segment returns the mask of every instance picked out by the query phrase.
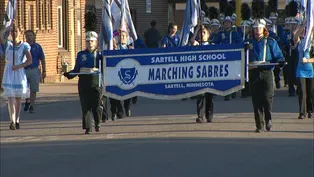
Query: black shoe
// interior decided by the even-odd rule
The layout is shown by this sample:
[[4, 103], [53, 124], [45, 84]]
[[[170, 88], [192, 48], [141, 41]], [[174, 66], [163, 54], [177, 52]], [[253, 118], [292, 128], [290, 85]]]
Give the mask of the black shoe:
[[85, 134], [91, 134], [91, 129], [87, 128], [85, 131]]
[[12, 122], [9, 127], [11, 130], [16, 130], [16, 127], [14, 123]]
[[231, 99], [235, 99], [236, 97], [236, 93], [232, 93], [231, 97], [233, 98]]
[[24, 109], [25, 112], [29, 110], [30, 104], [30, 102], [25, 102]]
[[20, 129], [20, 124], [18, 123], [15, 124], [16, 128], [16, 129]]
[[126, 116], [129, 117], [131, 116], [131, 110], [129, 109], [130, 110], [126, 110]]
[[289, 93], [289, 97], [293, 97], [297, 95], [294, 93]]
[[113, 122], [114, 121], [115, 121], [116, 118], [117, 120], [117, 115], [115, 114], [113, 114], [111, 118]]
[[265, 127], [267, 131], [270, 131], [272, 127], [272, 121], [271, 123], [270, 119], [266, 125], [266, 127]]
[[224, 100], [227, 101], [231, 100], [230, 99], [230, 96], [225, 96]]
[[208, 123], [211, 123], [213, 118], [213, 116], [212, 115], [208, 116], [209, 115], [205, 116]]
[[29, 109], [29, 113], [35, 113], [34, 107], [32, 106], [30, 106]]
[[257, 133], [262, 133], [263, 131], [263, 129], [260, 129], [258, 128], [254, 131]]
[[123, 113], [118, 113], [117, 116], [118, 119], [122, 119], [123, 117]]
[[198, 117], [196, 120], [197, 123], [203, 123], [203, 118]]
[[299, 115], [298, 119], [305, 119], [305, 115]]
[[312, 117], [312, 113], [308, 113], [308, 118], [311, 119]]
[[133, 97], [132, 99], [132, 103], [135, 104], [137, 103], [137, 97]]
[[276, 88], [279, 89], [281, 88], [281, 86], [280, 82], [276, 82]]
[[100, 130], [100, 126], [96, 126], [95, 129], [96, 132], [99, 132]]

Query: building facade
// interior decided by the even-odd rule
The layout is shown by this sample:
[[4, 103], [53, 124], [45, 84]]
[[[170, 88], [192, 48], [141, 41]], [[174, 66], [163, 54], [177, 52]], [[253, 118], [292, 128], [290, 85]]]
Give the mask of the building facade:
[[[62, 70], [66, 68], [69, 70], [73, 68], [75, 61], [76, 53], [85, 48], [85, 28], [84, 15], [88, 10], [95, 11], [97, 18], [97, 29], [100, 29], [102, 8], [102, 0], [18, 0], [17, 15], [17, 23], [20, 29], [25, 31], [30, 29], [34, 31], [36, 35], [36, 41], [42, 46], [46, 56], [47, 76], [44, 82], [57, 82], [61, 80], [61, 76]], [[153, 19], [157, 21], [157, 28], [162, 35], [166, 35], [169, 22], [174, 22], [178, 24], [180, 29], [183, 22], [185, 5], [186, 0], [129, 0], [129, 3], [135, 27], [139, 36], [143, 37], [144, 32], [150, 27], [150, 23]], [[0, 0], [0, 22], [4, 17], [7, 0]], [[0, 84], [2, 79], [4, 66], [4, 60], [0, 58]], [[206, 0], [208, 6], [214, 6], [218, 7], [218, 0]], [[283, 0], [279, 0], [280, 8], [283, 6]], [[0, 23], [0, 28], [2, 28], [2, 23]]]

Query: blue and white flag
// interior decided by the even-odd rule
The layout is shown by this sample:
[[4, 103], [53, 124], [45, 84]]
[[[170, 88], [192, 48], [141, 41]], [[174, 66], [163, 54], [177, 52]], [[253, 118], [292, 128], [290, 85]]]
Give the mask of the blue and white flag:
[[[10, 33], [11, 25], [12, 27], [13, 20], [15, 16], [16, 6], [17, 5], [16, 0], [8, 0], [7, 6], [6, 9], [5, 17], [3, 23], [5, 29], [6, 27], [6, 30], [4, 38], [7, 39]], [[3, 46], [0, 45], [0, 55], [4, 55], [5, 53]]]
[[[104, 4], [102, 14], [102, 23], [101, 30], [100, 39], [104, 38], [100, 43], [100, 45], [101, 49], [105, 49], [112, 50], [113, 48], [113, 38], [117, 37], [119, 29], [120, 29], [124, 30], [128, 32], [129, 36], [128, 44], [130, 44], [137, 40], [137, 35], [132, 19], [128, 2], [127, 0], [104, 0]], [[103, 41], [105, 43], [101, 43]]]
[[193, 33], [194, 33], [194, 27], [197, 26], [199, 18], [201, 14], [201, 11], [200, 0], [187, 0], [185, 12], [185, 16], [184, 21], [181, 32], [181, 37], [180, 46], [184, 46], [188, 45], [190, 32]]
[[100, 39], [99, 45], [101, 51], [106, 50], [113, 50], [113, 21], [112, 17], [111, 8], [113, 1], [114, 0], [104, 0], [102, 11], [102, 24], [101, 26], [99, 39]]
[[303, 49], [305, 50], [307, 49], [310, 44], [311, 46], [311, 36], [313, 32], [314, 26], [314, 2], [311, 0], [309, 0], [307, 5], [306, 8], [306, 18], [305, 16], [307, 23], [306, 28], [306, 32], [304, 40], [305, 40], [304, 46]]
[[120, 28], [123, 30], [128, 32], [129, 36], [129, 43], [132, 43], [138, 39], [137, 35], [133, 22], [131, 15], [129, 6], [128, 1], [129, 0], [121, 0], [121, 19]]

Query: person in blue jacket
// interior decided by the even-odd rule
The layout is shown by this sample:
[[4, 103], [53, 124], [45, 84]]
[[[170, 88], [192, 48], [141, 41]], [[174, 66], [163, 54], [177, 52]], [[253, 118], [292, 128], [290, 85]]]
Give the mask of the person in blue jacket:
[[[96, 50], [98, 36], [96, 32], [92, 31], [88, 31], [86, 34], [86, 50], [80, 51], [77, 55], [76, 61], [74, 69], [69, 72], [64, 73], [64, 76], [68, 78], [68, 79], [72, 79], [77, 76], [75, 73], [83, 73], [79, 74], [78, 89], [81, 106], [82, 112], [82, 126], [85, 130], [85, 134], [90, 134], [92, 130], [92, 121], [90, 115], [92, 114], [94, 119], [95, 127], [95, 131], [99, 133], [100, 127], [100, 122], [102, 113], [101, 104], [102, 90], [99, 84], [100, 75], [95, 73], [99, 70], [99, 63], [102, 58], [101, 53]], [[69, 74], [73, 72], [73, 75]]]
[[[240, 43], [242, 42], [241, 37], [237, 31], [232, 30], [232, 25], [233, 21], [231, 15], [232, 17], [232, 7], [229, 6], [231, 5], [227, 5], [227, 6], [225, 9], [226, 12], [230, 12], [231, 11], [231, 14], [226, 13], [225, 16], [223, 23], [223, 30], [218, 33], [215, 37], [213, 41], [214, 44], [229, 44]], [[235, 98], [236, 96], [236, 92], [226, 96], [225, 95], [225, 99], [226, 101], [230, 100], [230, 97]], [[231, 7], [231, 10], [230, 9]], [[228, 16], [229, 15], [231, 16]]]
[[296, 76], [298, 80], [298, 88], [299, 94], [298, 92], [299, 102], [299, 115], [298, 119], [304, 119], [306, 116], [306, 112], [308, 118], [312, 118], [313, 109], [313, 99], [314, 79], [313, 58], [310, 58], [310, 56], [311, 42], [308, 43], [308, 46], [304, 46], [305, 44], [304, 34], [305, 32], [305, 24], [301, 25], [300, 24], [294, 32], [294, 42], [297, 47], [299, 54], [297, 66], [296, 71]]
[[161, 42], [161, 47], [165, 48], [168, 47], [179, 47], [180, 40], [180, 36], [177, 33], [178, 26], [177, 25], [173, 23], [169, 23], [168, 28], [168, 35], [163, 38]]
[[264, 125], [266, 121], [266, 130], [270, 131], [272, 127], [272, 117], [271, 113], [273, 101], [274, 91], [274, 78], [273, 73], [274, 65], [269, 65], [263, 66], [258, 64], [269, 63], [276, 63], [280, 62], [283, 67], [284, 58], [276, 40], [268, 37], [268, 31], [266, 27], [266, 21], [262, 18], [260, 18], [261, 14], [254, 12], [254, 10], [263, 8], [264, 10], [265, 5], [263, 1], [253, 1], [252, 6], [254, 16], [253, 27], [252, 37], [249, 41], [249, 47], [246, 47], [250, 50], [249, 53], [249, 60], [250, 64], [257, 64], [257, 66], [250, 67], [249, 74], [249, 82], [252, 96], [252, 100], [254, 111], [255, 122], [256, 128], [255, 132], [262, 132], [264, 129]]

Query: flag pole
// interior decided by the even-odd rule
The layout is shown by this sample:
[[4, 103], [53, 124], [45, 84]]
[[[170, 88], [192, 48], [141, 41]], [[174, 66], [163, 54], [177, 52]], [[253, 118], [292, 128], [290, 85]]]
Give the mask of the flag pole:
[[[15, 41], [16, 43], [15, 39], [16, 35], [15, 37], [15, 27], [16, 29], [15, 20], [15, 12], [16, 14], [15, 9], [15, 2], [16, 4], [15, 0], [13, 0], [13, 10], [14, 8], [13, 13], [13, 17], [12, 21], [11, 26], [13, 26], [12, 30], [13, 29], [12, 37], [13, 39], [13, 67], [15, 64]], [[11, 28], [10, 29], [11, 31]]]

